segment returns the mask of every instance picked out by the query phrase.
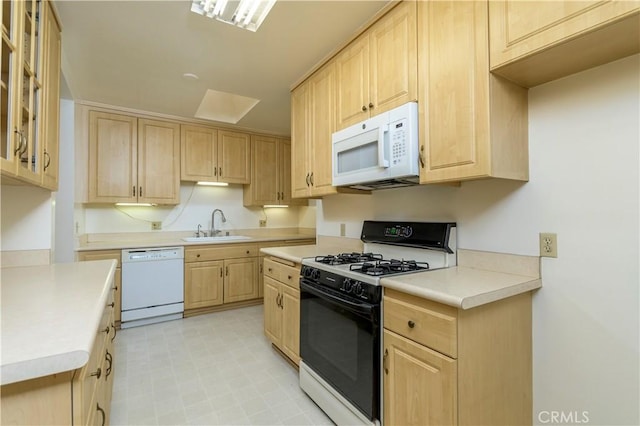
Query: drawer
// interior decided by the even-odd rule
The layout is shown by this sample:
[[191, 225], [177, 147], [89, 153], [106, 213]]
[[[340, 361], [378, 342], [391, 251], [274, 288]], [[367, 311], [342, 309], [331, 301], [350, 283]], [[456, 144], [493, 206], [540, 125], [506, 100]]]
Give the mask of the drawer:
[[185, 262], [194, 262], [237, 258], [250, 257], [258, 257], [258, 244], [230, 244], [228, 245], [220, 245], [195, 248], [185, 248]]
[[77, 256], [79, 261], [110, 260], [112, 259], [118, 261], [117, 267], [121, 267], [121, 250], [102, 250], [100, 251], [94, 251], [78, 252]]
[[293, 288], [299, 288], [300, 270], [300, 265], [286, 260], [272, 257], [266, 257], [264, 260], [264, 264], [263, 269], [264, 275], [272, 278], [280, 282], [284, 283]]
[[383, 323], [385, 328], [414, 341], [453, 358], [457, 358], [457, 309], [452, 307], [393, 290], [385, 289], [385, 295], [383, 299], [383, 306], [384, 314]]

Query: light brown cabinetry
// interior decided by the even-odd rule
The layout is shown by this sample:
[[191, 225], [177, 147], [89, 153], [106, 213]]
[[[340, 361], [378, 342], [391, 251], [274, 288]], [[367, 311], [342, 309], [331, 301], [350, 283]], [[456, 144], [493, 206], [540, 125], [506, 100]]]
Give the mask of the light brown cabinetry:
[[117, 260], [117, 265], [115, 270], [113, 287], [114, 293], [113, 297], [114, 299], [114, 307], [113, 311], [114, 315], [114, 320], [116, 327], [120, 328], [121, 318], [121, 279], [122, 275], [121, 270], [121, 250], [99, 250], [97, 251], [84, 251], [77, 254], [78, 261], [110, 260]]
[[185, 278], [184, 282], [185, 310], [185, 315], [203, 312], [201, 308], [210, 308], [225, 304], [249, 301], [259, 298], [258, 279], [258, 244], [232, 244], [224, 245], [189, 247], [185, 247]]
[[490, 54], [492, 71], [526, 87], [530, 87], [640, 52], [640, 1], [526, 1], [502, 0], [489, 2]]
[[315, 237], [311, 239], [297, 240], [287, 240], [264, 242], [259, 244], [259, 249], [260, 253], [259, 260], [259, 297], [263, 298], [264, 284], [264, 259], [268, 256], [261, 252], [261, 248], [274, 247], [292, 246], [305, 245], [312, 245], [316, 243]]
[[251, 140], [251, 183], [243, 188], [243, 206], [286, 205], [300, 205], [307, 202], [291, 199], [291, 142], [286, 139], [264, 136], [252, 135]]
[[335, 71], [335, 63], [331, 62], [315, 73], [304, 83], [296, 88], [292, 93], [292, 196], [296, 198], [322, 196], [336, 193], [337, 189], [332, 186], [332, 133], [336, 130], [335, 123], [336, 78]]
[[113, 344], [116, 334], [116, 328], [114, 322], [113, 291], [109, 296], [97, 329], [87, 364], [78, 370], [70, 371], [2, 386], [1, 415], [0, 423], [16, 425], [52, 424], [102, 425], [109, 424], [109, 418], [115, 363]]
[[532, 424], [532, 386], [531, 293], [526, 293], [467, 310], [458, 309], [389, 289], [385, 289], [384, 304], [383, 363], [383, 384], [384, 424], [422, 425]]
[[337, 78], [337, 129], [341, 129], [410, 101], [417, 100], [417, 86], [416, 1], [404, 1], [390, 11], [342, 51], [335, 59]]
[[95, 111], [89, 111], [89, 184], [88, 203], [110, 203], [123, 202], [165, 204], [179, 204], [180, 156], [180, 140], [179, 125], [174, 123], [138, 118], [131, 116]]
[[244, 184], [250, 183], [251, 172], [250, 167], [250, 135], [243, 133], [220, 130], [203, 126], [187, 125], [181, 125], [181, 181], [201, 181], [235, 183]]
[[299, 287], [299, 278], [300, 264], [274, 257], [266, 257], [264, 261], [264, 315], [265, 323], [264, 328], [265, 334], [277, 348], [298, 366], [300, 360], [299, 351], [300, 292]]
[[527, 90], [489, 72], [488, 39], [488, 8], [485, 2], [438, 1], [434, 2], [418, 2], [419, 89], [420, 183], [457, 181], [487, 177], [496, 177], [528, 181]]
[[12, 183], [22, 182], [55, 190], [57, 186], [59, 91], [60, 57], [60, 28], [49, 1], [28, 0], [24, 1], [4, 1], [0, 13], [2, 25], [1, 57], [0, 110], [1, 137], [0, 142], [0, 168], [4, 182]]

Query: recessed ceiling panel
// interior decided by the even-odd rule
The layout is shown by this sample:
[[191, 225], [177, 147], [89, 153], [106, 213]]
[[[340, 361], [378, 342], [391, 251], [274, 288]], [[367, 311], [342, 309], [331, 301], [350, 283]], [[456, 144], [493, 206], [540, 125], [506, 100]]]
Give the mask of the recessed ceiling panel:
[[208, 89], [197, 110], [195, 116], [197, 118], [235, 124], [247, 114], [260, 100], [235, 94]]

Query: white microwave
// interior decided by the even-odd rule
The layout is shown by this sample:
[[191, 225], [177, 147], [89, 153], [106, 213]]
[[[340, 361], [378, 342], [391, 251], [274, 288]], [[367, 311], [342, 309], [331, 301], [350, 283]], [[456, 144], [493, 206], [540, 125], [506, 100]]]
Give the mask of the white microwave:
[[384, 189], [418, 184], [419, 180], [418, 125], [418, 106], [416, 102], [411, 102], [375, 116], [332, 134], [332, 185], [337, 186], [346, 186], [362, 190]]

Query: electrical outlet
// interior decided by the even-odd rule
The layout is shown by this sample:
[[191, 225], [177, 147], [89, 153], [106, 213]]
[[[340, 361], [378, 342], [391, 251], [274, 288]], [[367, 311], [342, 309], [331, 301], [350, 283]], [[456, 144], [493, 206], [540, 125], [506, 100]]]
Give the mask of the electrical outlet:
[[262, 227], [266, 227], [267, 225], [267, 220], [259, 220], [259, 226]]
[[161, 230], [162, 228], [162, 222], [160, 221], [155, 221], [151, 222], [151, 229], [154, 230]]
[[340, 225], [340, 236], [343, 237], [346, 235], [346, 224], [342, 223]]
[[557, 242], [557, 234], [553, 233], [540, 233], [540, 257], [548, 257], [557, 258], [557, 249], [558, 251]]

